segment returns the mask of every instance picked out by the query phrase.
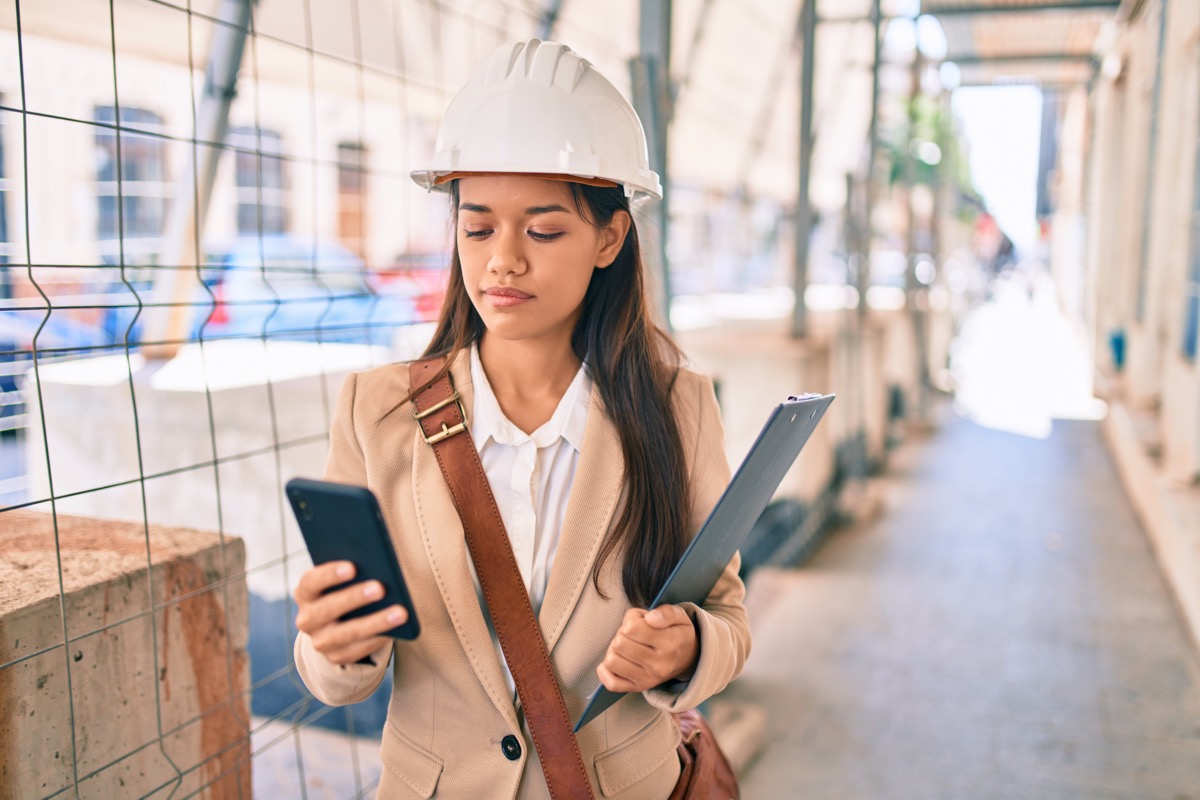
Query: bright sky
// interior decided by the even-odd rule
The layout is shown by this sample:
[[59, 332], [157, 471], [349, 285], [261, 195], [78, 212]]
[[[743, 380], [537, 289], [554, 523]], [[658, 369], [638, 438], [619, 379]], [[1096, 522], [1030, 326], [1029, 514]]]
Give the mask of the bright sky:
[[1041, 90], [1031, 86], [962, 87], [953, 93], [952, 108], [962, 124], [968, 145], [971, 174], [975, 185], [1001, 227], [1021, 250], [1026, 250], [1037, 240], [1036, 191], [1042, 101]]

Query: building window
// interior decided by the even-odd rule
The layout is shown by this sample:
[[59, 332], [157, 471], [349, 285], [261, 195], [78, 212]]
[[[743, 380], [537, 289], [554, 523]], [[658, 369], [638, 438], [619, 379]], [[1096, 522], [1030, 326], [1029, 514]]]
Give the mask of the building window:
[[[122, 251], [126, 264], [153, 264], [159, 249], [167, 196], [165, 141], [159, 137], [122, 131], [118, 142], [117, 130], [109, 127], [96, 127], [97, 156], [96, 191], [99, 211], [97, 234], [101, 255], [107, 263], [116, 263]], [[144, 109], [121, 107], [119, 123], [114, 106], [95, 107], [94, 121], [108, 125], [137, 125], [141, 129], [162, 128], [162, 118]]]
[[237, 211], [237, 230], [239, 235], [276, 234], [286, 232], [288, 225], [287, 180], [281, 135], [277, 132], [251, 127], [241, 127], [230, 130], [228, 142], [236, 148], [235, 157]]
[[342, 142], [337, 147], [338, 195], [338, 237], [346, 247], [365, 260], [366, 224], [366, 152], [364, 146], [357, 142]]

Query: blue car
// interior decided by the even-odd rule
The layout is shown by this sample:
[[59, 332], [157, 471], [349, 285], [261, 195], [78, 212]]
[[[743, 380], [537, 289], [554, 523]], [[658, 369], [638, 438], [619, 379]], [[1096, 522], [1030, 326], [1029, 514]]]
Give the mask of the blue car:
[[[202, 275], [206, 288], [196, 290], [190, 310], [189, 336], [195, 339], [254, 338], [390, 345], [396, 327], [418, 321], [417, 299], [406, 284], [381, 282], [368, 272], [362, 260], [349, 250], [333, 242], [317, 242], [288, 235], [241, 237], [209, 250]], [[14, 426], [24, 411], [17, 378], [31, 367], [34, 338], [42, 361], [91, 357], [124, 352], [127, 336], [130, 349], [137, 350], [144, 337], [144, 317], [138, 317], [138, 297], [145, 303], [153, 297], [153, 286], [141, 279], [128, 283], [114, 283], [92, 297], [100, 313], [85, 323], [72, 310], [56, 309], [49, 315], [31, 298], [24, 308], [0, 308], [0, 421], [0, 431]]]
[[[41, 363], [68, 358], [107, 353], [112, 342], [100, 328], [70, 319], [62, 312], [51, 313], [47, 319], [45, 310], [34, 308], [19, 309], [0, 309], [0, 431], [8, 431], [23, 426], [12, 420], [19, 420], [25, 412], [18, 379], [33, 366], [33, 353], [35, 342]], [[28, 305], [37, 304], [31, 300]]]
[[333, 242], [317, 242], [286, 235], [274, 235], [263, 237], [241, 237], [210, 251], [202, 274], [212, 298], [205, 291], [197, 298], [193, 334], [198, 339], [262, 337], [277, 339], [388, 345], [397, 326], [414, 322], [418, 317], [415, 300], [403, 294], [376, 293], [363, 261], [347, 248]]

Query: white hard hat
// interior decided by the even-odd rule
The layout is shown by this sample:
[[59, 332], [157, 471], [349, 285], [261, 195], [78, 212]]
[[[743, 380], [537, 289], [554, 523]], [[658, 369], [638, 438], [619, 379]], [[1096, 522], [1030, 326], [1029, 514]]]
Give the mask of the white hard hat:
[[431, 166], [411, 173], [414, 182], [428, 189], [458, 177], [478, 173], [510, 173], [533, 174], [597, 185], [621, 185], [630, 198], [638, 191], [657, 199], [663, 196], [658, 174], [649, 169], [645, 132], [631, 104], [590, 63], [562, 44], [533, 39], [500, 47], [477, 67], [475, 74], [450, 102], [439, 128]]

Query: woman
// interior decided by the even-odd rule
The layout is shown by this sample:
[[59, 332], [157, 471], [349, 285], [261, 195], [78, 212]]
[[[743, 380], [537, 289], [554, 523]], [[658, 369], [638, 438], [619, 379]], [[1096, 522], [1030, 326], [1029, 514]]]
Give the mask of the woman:
[[[669, 713], [695, 707], [739, 674], [750, 646], [736, 556], [704, 604], [645, 609], [730, 479], [711, 381], [679, 366], [679, 350], [650, 320], [630, 196], [660, 194], [657, 176], [647, 168], [645, 137], [634, 110], [592, 66], [562, 45], [532, 41], [499, 49], [452, 102], [443, 120], [433, 167], [413, 174], [419, 184], [448, 188], [455, 222], [455, 245], [446, 301], [426, 356], [442, 356], [462, 403], [572, 721], [597, 683], [630, 694], [578, 732], [578, 744], [588, 779], [599, 798], [666, 799], [681, 773], [675, 749], [680, 736]], [[296, 591], [298, 636], [295, 651], [299, 672], [315, 696], [329, 704], [356, 703], [378, 687], [390, 662], [394, 680], [383, 744], [379, 798], [544, 798], [550, 795], [464, 542], [463, 528], [434, 455], [417, 428], [408, 365], [391, 365], [348, 377], [336, 407], [326, 479], [370, 487], [378, 496], [422, 626], [418, 639], [403, 643], [379, 635], [407, 619], [399, 606], [343, 623], [337, 618], [379, 596], [380, 586], [359, 584], [325, 593], [354, 575], [347, 562], [326, 563], [304, 574]]]

